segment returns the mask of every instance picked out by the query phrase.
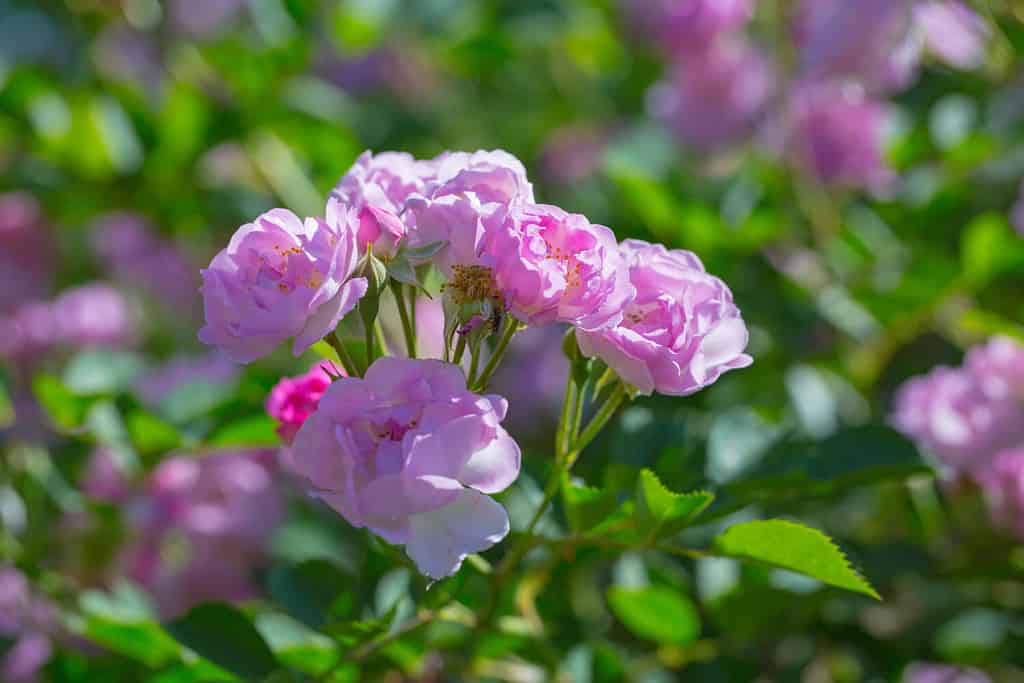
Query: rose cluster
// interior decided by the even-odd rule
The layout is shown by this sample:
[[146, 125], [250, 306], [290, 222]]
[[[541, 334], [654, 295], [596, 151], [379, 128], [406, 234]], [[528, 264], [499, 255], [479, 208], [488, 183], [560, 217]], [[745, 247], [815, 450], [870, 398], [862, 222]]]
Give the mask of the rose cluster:
[[[332, 346], [343, 369], [319, 366], [303, 377], [283, 380], [268, 398], [267, 410], [279, 421], [292, 468], [307, 480], [309, 491], [354, 524], [402, 546], [425, 574], [440, 578], [456, 571], [467, 554], [488, 548], [508, 533], [508, 516], [489, 496], [507, 488], [518, 476], [521, 452], [501, 424], [509, 408], [504, 398], [482, 393], [513, 336], [521, 329], [559, 323], [571, 327], [581, 355], [599, 359], [633, 392], [687, 396], [714, 382], [724, 371], [749, 365], [747, 330], [725, 282], [709, 274], [695, 254], [631, 239], [619, 244], [612, 230], [555, 206], [538, 203], [521, 161], [504, 151], [447, 152], [427, 161], [396, 152], [361, 155], [330, 194], [323, 216], [303, 219], [278, 208], [241, 227], [201, 275], [206, 321], [199, 338], [243, 364], [268, 354], [289, 338], [296, 356], [322, 339]], [[431, 268], [441, 274], [444, 321], [439, 358], [417, 358], [416, 303]], [[404, 358], [388, 357], [377, 314], [389, 292], [403, 320], [407, 337]], [[363, 342], [355, 352], [337, 331], [342, 318], [355, 311]]]
[[916, 441], [952, 473], [966, 475], [982, 487], [993, 509], [993, 516], [998, 524], [1024, 538], [1024, 345], [1010, 338], [999, 336], [969, 351], [962, 367], [937, 367], [927, 375], [910, 379], [897, 391], [892, 419], [894, 425]]

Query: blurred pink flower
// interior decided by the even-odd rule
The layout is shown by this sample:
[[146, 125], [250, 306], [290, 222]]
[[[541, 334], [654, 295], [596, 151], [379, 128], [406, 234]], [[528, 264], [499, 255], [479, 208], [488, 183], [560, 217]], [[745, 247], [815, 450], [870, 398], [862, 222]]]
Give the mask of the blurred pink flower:
[[883, 149], [887, 110], [883, 102], [870, 99], [859, 85], [832, 82], [803, 83], [791, 92], [786, 118], [782, 147], [797, 164], [827, 184], [869, 188], [880, 192], [893, 183], [895, 175], [885, 162]]
[[131, 494], [131, 484], [118, 462], [117, 458], [110, 448], [102, 446], [95, 449], [90, 456], [81, 485], [82, 491], [87, 495], [97, 500], [114, 503], [126, 501]]
[[667, 78], [653, 86], [648, 94], [648, 108], [652, 116], [664, 122], [685, 144], [705, 151], [740, 141], [754, 129], [764, 114], [775, 86], [775, 71], [762, 52], [738, 37], [726, 36], [717, 41], [705, 51], [679, 59], [671, 67]]
[[137, 214], [126, 212], [114, 212], [98, 218], [91, 227], [92, 246], [101, 263], [116, 277], [136, 287], [142, 288], [175, 309], [191, 314], [197, 312], [199, 300], [197, 293], [199, 282], [197, 269], [190, 264], [173, 244], [161, 238], [147, 219]]
[[660, 48], [670, 53], [690, 53], [702, 50], [721, 33], [741, 28], [753, 17], [755, 0], [627, 0], [626, 9], [640, 39], [648, 40], [653, 37]]
[[52, 304], [52, 313], [56, 321], [59, 341], [69, 346], [119, 346], [132, 343], [138, 336], [138, 317], [126, 299], [115, 287], [102, 283], [90, 283], [63, 292]]
[[1018, 193], [1018, 197], [1011, 209], [1010, 215], [1011, 223], [1017, 232], [1024, 238], [1024, 182], [1022, 182], [1020, 189]]
[[[900, 387], [895, 397], [891, 421], [895, 426], [932, 453], [944, 464], [956, 470], [977, 474], [987, 467], [997, 452], [1024, 443], [1024, 404], [1007, 394], [993, 394], [991, 378], [964, 368], [955, 368], [940, 366], [923, 376], [911, 378]], [[980, 369], [980, 359], [976, 354], [974, 365]]]
[[0, 680], [10, 683], [26, 683], [36, 680], [40, 670], [50, 658], [52, 651], [51, 637], [57, 627], [57, 614], [51, 603], [33, 592], [24, 575], [11, 565], [0, 565], [0, 638], [13, 641], [13, 645], [0, 657]]
[[989, 27], [983, 19], [964, 3], [957, 0], [923, 0], [914, 6], [914, 21], [923, 32], [926, 48], [950, 66], [962, 69], [973, 69], [982, 65], [985, 58], [985, 51], [990, 32]]
[[142, 373], [135, 384], [135, 391], [143, 402], [149, 406], [155, 406], [178, 388], [191, 383], [198, 382], [221, 385], [235, 383], [240, 375], [239, 367], [218, 353], [211, 353], [199, 356], [176, 355], [159, 366]]
[[359, 257], [356, 241], [358, 219], [355, 209], [335, 212], [332, 223], [310, 217], [304, 222], [288, 210], [274, 209], [236, 231], [227, 247], [215, 256], [209, 267], [202, 272], [206, 324], [199, 332], [200, 341], [219, 349], [235, 362], [246, 363], [271, 353], [283, 340], [294, 337], [293, 354], [297, 356], [333, 329], [342, 318], [354, 308], [367, 289], [366, 278], [351, 278]]
[[487, 495], [502, 491], [518, 477], [521, 455], [516, 443], [499, 424], [506, 414], [507, 404], [500, 396], [480, 396], [467, 390], [465, 377], [458, 367], [433, 360], [414, 360], [386, 357], [376, 360], [363, 379], [343, 378], [332, 383], [321, 399], [317, 411], [305, 422], [294, 441], [293, 454], [295, 469], [308, 480], [311, 492], [340, 513], [354, 526], [368, 528], [391, 543], [403, 545], [422, 573], [438, 579], [456, 573], [466, 555], [487, 549], [506, 536], [510, 525], [505, 510]]
[[953, 665], [922, 662], [916, 662], [908, 666], [903, 675], [902, 683], [991, 683], [990, 677], [980, 670], [973, 668], [964, 668]]
[[899, 90], [909, 85], [916, 76], [921, 53], [921, 41], [913, 30], [912, 2], [908, 0], [802, 0], [797, 10], [795, 32], [802, 77], [809, 79], [835, 78], [856, 80], [870, 89]]
[[592, 176], [600, 169], [609, 136], [607, 131], [584, 124], [558, 128], [551, 133], [546, 141], [539, 160], [540, 171], [549, 181], [565, 185], [570, 185], [584, 181]]
[[125, 549], [122, 560], [127, 574], [152, 592], [164, 618], [179, 614], [199, 602], [207, 600], [242, 600], [259, 593], [251, 574], [265, 563], [265, 548], [271, 534], [285, 517], [284, 500], [274, 481], [275, 455], [272, 451], [227, 451], [201, 457], [175, 456], [163, 461], [151, 474], [144, 494], [139, 495], [128, 507], [137, 539]]
[[1001, 452], [994, 457], [991, 463], [978, 477], [991, 512], [993, 520], [998, 527], [1024, 540], [1024, 441], [1021, 446], [1015, 449]]
[[753, 359], [744, 352], [748, 339], [747, 329], [727, 285], [719, 279], [707, 273], [697, 256], [685, 250], [671, 250], [639, 240], [625, 240], [620, 247], [628, 263], [630, 279], [637, 296], [626, 305], [621, 322], [615, 327], [595, 332], [577, 330], [577, 339], [583, 355], [601, 358], [626, 382], [645, 394], [689, 395], [713, 383], [726, 371], [749, 366]]
[[55, 254], [50, 228], [42, 214], [39, 204], [33, 196], [24, 192], [0, 193], [0, 281], [3, 285], [0, 289], [0, 314], [12, 312], [26, 301], [44, 298], [49, 294], [53, 273]]

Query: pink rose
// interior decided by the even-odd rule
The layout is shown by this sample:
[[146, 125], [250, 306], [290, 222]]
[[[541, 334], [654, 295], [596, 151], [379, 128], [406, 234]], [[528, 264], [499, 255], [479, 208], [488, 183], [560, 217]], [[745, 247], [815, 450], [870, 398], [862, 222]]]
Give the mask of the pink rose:
[[479, 266], [485, 232], [499, 227], [512, 207], [533, 201], [532, 185], [527, 180], [525, 170], [520, 161], [503, 150], [473, 152], [446, 152], [431, 161], [435, 169], [434, 179], [429, 182], [424, 195], [408, 199], [406, 223], [410, 225], [409, 244], [414, 247], [440, 242], [447, 244], [430, 259], [447, 277], [452, 278], [454, 266]]
[[240, 228], [202, 274], [206, 324], [199, 332], [199, 341], [219, 348], [235, 362], [246, 363], [268, 354], [285, 339], [294, 337], [293, 353], [297, 356], [332, 330], [343, 317], [354, 308], [367, 289], [366, 278], [350, 278], [359, 258], [356, 242], [358, 219], [356, 210], [337, 211], [331, 223], [311, 217], [303, 222], [288, 210], [274, 209]]
[[358, 157], [354, 164], [342, 177], [331, 193], [330, 197], [359, 210], [368, 205], [397, 215], [402, 213], [407, 199], [412, 195], [423, 192], [427, 181], [435, 177], [436, 166], [430, 162], [417, 160], [407, 153], [397, 152], [387, 152], [375, 155], [367, 151]]
[[636, 298], [626, 305], [621, 323], [611, 328], [597, 332], [577, 330], [577, 338], [583, 355], [602, 358], [626, 382], [646, 394], [656, 391], [667, 395], [689, 395], [713, 383], [724, 371], [749, 366], [753, 359], [743, 352], [748, 342], [748, 332], [726, 284], [706, 271], [696, 255], [684, 250], [670, 250], [638, 240], [626, 240], [619, 246], [629, 266], [630, 281], [636, 290]]
[[619, 323], [623, 307], [634, 292], [613, 232], [604, 226], [592, 225], [583, 215], [567, 213], [556, 206], [525, 204], [508, 214], [502, 224], [487, 234], [484, 261], [492, 267], [496, 285], [504, 303], [514, 316], [530, 324], [541, 325], [557, 321], [570, 323], [588, 331]]
[[277, 432], [285, 444], [291, 444], [297, 432], [305, 421], [316, 409], [321, 397], [331, 383], [327, 364], [321, 363], [316, 365], [304, 375], [292, 378], [284, 377], [275, 385], [267, 399], [266, 406], [267, 413], [279, 422]]
[[521, 450], [500, 424], [507, 411], [507, 401], [495, 395], [481, 396], [468, 391], [460, 368], [434, 360], [414, 360], [386, 357], [378, 359], [368, 370], [364, 379], [344, 378], [334, 381], [321, 398], [317, 411], [301, 426], [293, 446], [294, 469], [308, 480], [312, 491], [356, 527], [366, 527], [393, 544], [402, 544], [424, 574], [436, 579], [456, 573], [466, 555], [489, 548], [507, 535], [510, 525], [505, 510], [488, 496], [506, 488], [518, 477]]

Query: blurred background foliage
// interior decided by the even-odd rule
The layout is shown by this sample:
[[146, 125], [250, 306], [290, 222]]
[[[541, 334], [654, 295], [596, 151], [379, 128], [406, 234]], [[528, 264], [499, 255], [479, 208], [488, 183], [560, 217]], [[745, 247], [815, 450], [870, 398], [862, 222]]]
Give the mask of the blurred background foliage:
[[[992, 527], [977, 490], [936, 479], [926, 458], [885, 424], [895, 387], [938, 363], [958, 363], [965, 349], [997, 332], [1024, 338], [1024, 245], [1011, 217], [1024, 170], [1024, 28], [1019, 5], [994, 0], [974, 6], [986, 25], [985, 60], [974, 69], [953, 68], [927, 56], [912, 85], [877, 98], [887, 106], [879, 167], [892, 175], [884, 185], [830, 182], [791, 156], [793, 141], [773, 138], [771, 119], [800, 84], [790, 2], [762, 0], [742, 35], [769, 55], [777, 77], [756, 123], [708, 149], [653, 114], [651, 87], [669, 71], [668, 59], [629, 3], [610, 0], [168, 0], [0, 1], [0, 223], [32, 226], [29, 247], [2, 247], [4, 367], [0, 395], [0, 560], [22, 572], [51, 613], [33, 630], [0, 632], [0, 653], [9, 658], [34, 633], [40, 680], [189, 682], [270, 676], [270, 680], [751, 681], [895, 681], [914, 660], [982, 667], [996, 680], [1024, 681], [1024, 545]], [[476, 632], [473, 617], [486, 601], [487, 566], [472, 566], [429, 590], [384, 548], [298, 495], [280, 474], [289, 513], [263, 533], [260, 559], [243, 567], [252, 589], [239, 612], [222, 607], [165, 632], [157, 623], [166, 613], [157, 590], [124, 580], [123, 552], [138, 532], [138, 503], [160, 462], [222, 450], [276, 449], [277, 439], [262, 402], [277, 379], [309, 368], [281, 354], [243, 369], [226, 367], [198, 346], [198, 270], [240, 224], [273, 205], [319, 215], [327, 192], [362, 150], [402, 150], [426, 158], [445, 150], [501, 147], [525, 161], [538, 197], [612, 227], [620, 238], [637, 237], [695, 251], [730, 286], [751, 330], [753, 365], [693, 397], [637, 399], [580, 461], [573, 476], [620, 499], [631, 496], [641, 469], [651, 468], [671, 491], [710, 490], [718, 497], [682, 544], [702, 548], [727, 524], [758, 517], [796, 518], [831, 534], [884, 600], [843, 593], [794, 574], [713, 558], [679, 557], [656, 550], [564, 546], [533, 552], [502, 598], [503, 616], [496, 631]], [[526, 450], [524, 477], [502, 500], [521, 529], [539, 498], [566, 367], [555, 330], [524, 337], [495, 389], [512, 397], [512, 430]], [[85, 320], [114, 326], [97, 337], [12, 321], [33, 301], [52, 301], [63, 321], [74, 316], [70, 293], [93, 281], [115, 285], [108, 309], [87, 297]], [[541, 527], [554, 539], [589, 519], [562, 504]], [[871, 148], [873, 130], [851, 125], [839, 135], [849, 146]], [[394, 632], [419, 614], [431, 615], [421, 629]], [[159, 556], [173, 562], [172, 532]]]

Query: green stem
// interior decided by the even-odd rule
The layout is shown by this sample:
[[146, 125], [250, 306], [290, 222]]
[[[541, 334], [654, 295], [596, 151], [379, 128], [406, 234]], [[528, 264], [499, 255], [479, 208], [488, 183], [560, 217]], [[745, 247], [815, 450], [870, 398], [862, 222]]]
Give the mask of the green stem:
[[463, 357], [466, 346], [466, 340], [464, 335], [456, 333], [457, 340], [452, 361], [453, 364], [461, 366], [462, 357]]
[[335, 351], [339, 360], [349, 377], [357, 377], [361, 376], [360, 368], [344, 346], [344, 345], [334, 332], [330, 332], [325, 338], [328, 343]]
[[341, 655], [328, 670], [317, 677], [317, 681], [329, 681], [340, 668], [347, 662], [358, 662], [364, 660], [378, 650], [394, 642], [436, 619], [440, 611], [423, 610], [389, 633]]
[[512, 338], [520, 328], [520, 323], [509, 315], [506, 319], [506, 327], [498, 344], [480, 376], [473, 385], [473, 391], [481, 391], [486, 388], [488, 383], [501, 361], [507, 350]]
[[[413, 359], [417, 357], [415, 325], [407, 308], [407, 302], [404, 290], [404, 285], [396, 280], [392, 280], [392, 290], [396, 300], [397, 305], [405, 339], [407, 356]], [[415, 309], [415, 295], [413, 295], [412, 300], [408, 302], [411, 309]]]
[[624, 384], [619, 383], [580, 435], [571, 445], [567, 458], [567, 466], [570, 467], [580, 453], [600, 432], [607, 424], [626, 398], [626, 389]]
[[377, 357], [390, 354], [388, 346], [380, 319], [379, 317], [375, 322], [374, 327], [376, 343], [376, 353]]
[[567, 379], [567, 383], [563, 400], [562, 410], [556, 431], [555, 448], [556, 462], [561, 462], [565, 455], [574, 436], [570, 436], [568, 432], [569, 425], [573, 423], [574, 419], [572, 412], [576, 403], [576, 385], [570, 368]]
[[480, 346], [478, 342], [471, 350], [470, 364], [467, 382], [468, 386], [475, 386], [476, 378], [478, 369], [480, 353]]
[[367, 369], [374, 363], [375, 356], [374, 325], [364, 322], [364, 338], [366, 362]]

